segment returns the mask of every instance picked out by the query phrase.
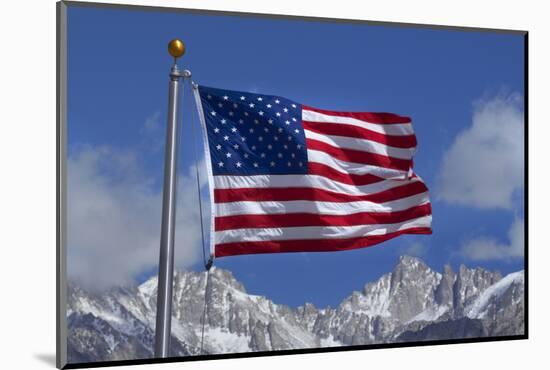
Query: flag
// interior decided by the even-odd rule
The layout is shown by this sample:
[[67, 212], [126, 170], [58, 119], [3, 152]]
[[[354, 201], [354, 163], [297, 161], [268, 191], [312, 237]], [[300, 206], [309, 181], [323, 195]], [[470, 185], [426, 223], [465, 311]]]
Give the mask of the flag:
[[216, 257], [259, 253], [339, 251], [371, 246], [404, 234], [430, 234], [432, 216], [428, 190], [422, 179], [412, 171], [414, 155], [417, 143], [410, 118], [388, 113], [341, 112], [318, 109], [298, 103], [283, 97], [218, 89], [204, 86], [195, 86], [195, 95], [206, 145], [205, 151], [212, 209], [211, 252]]

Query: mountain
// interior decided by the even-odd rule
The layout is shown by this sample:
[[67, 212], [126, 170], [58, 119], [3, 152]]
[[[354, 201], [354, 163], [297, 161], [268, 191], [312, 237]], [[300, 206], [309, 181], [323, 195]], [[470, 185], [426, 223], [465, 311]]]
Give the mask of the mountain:
[[[354, 292], [335, 308], [318, 308], [308, 303], [296, 308], [274, 303], [266, 297], [248, 294], [243, 284], [236, 280], [230, 271], [212, 267], [208, 283], [204, 272], [176, 272], [174, 282], [171, 354], [175, 356], [324, 347], [396, 342], [464, 338], [524, 334], [524, 272], [520, 271], [505, 276], [479, 268], [470, 269], [462, 265], [456, 273], [447, 265], [441, 274], [433, 270], [418, 258], [402, 256], [392, 271], [375, 281], [365, 285], [362, 292]], [[128, 359], [151, 358], [153, 353], [157, 279], [152, 278], [138, 287], [120, 287], [100, 294], [87, 291], [74, 284], [68, 286], [68, 353], [70, 363]], [[207, 307], [203, 349], [201, 353], [201, 326], [206, 288]]]

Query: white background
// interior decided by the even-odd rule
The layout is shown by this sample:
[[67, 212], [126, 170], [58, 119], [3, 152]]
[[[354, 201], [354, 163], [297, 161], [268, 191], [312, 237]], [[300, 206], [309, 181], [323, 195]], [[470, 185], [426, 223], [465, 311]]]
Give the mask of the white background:
[[[0, 279], [0, 328], [1, 368], [53, 368], [55, 353], [55, 144], [56, 135], [55, 114], [55, 1], [40, 1], [7, 1], [2, 4], [0, 24], [0, 76], [0, 234], [1, 238]], [[518, 368], [544, 361], [544, 351], [548, 349], [549, 323], [549, 247], [545, 233], [548, 228], [544, 212], [548, 207], [549, 171], [547, 167], [547, 138], [550, 134], [547, 110], [550, 100], [548, 71], [550, 66], [548, 12], [541, 1], [436, 1], [412, 0], [374, 2], [343, 0], [332, 2], [285, 0], [262, 2], [250, 0], [233, 1], [132, 1], [127, 3], [137, 4], [343, 18], [530, 30], [529, 63], [529, 243], [530, 247], [529, 298], [530, 340], [519, 341], [331, 353], [138, 366], [134, 369], [278, 369], [290, 367], [333, 369], [338, 368], [393, 368], [401, 366], [410, 369]]]

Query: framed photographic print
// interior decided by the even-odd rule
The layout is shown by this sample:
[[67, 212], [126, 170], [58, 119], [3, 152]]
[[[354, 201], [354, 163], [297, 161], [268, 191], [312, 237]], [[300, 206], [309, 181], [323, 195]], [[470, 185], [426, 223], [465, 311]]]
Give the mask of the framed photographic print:
[[57, 367], [67, 368], [165, 362], [520, 339], [527, 339], [527, 32], [352, 20], [64, 1], [57, 3], [58, 49], [58, 166]]

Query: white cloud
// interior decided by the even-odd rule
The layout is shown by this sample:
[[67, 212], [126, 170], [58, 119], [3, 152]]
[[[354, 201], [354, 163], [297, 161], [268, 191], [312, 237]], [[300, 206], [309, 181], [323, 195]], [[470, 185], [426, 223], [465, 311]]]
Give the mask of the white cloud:
[[488, 237], [480, 237], [469, 241], [464, 244], [461, 249], [461, 252], [463, 256], [469, 259], [478, 261], [493, 260], [506, 260], [523, 257], [524, 253], [524, 220], [517, 218], [511, 226], [508, 232], [508, 244], [500, 244], [496, 239]]
[[[158, 263], [159, 252], [162, 192], [152, 186], [154, 182], [141, 171], [139, 160], [134, 152], [116, 150], [108, 146], [82, 148], [68, 157], [68, 270], [69, 276], [89, 288], [101, 289], [132, 282], [136, 276], [156, 267]], [[177, 218], [175, 251], [176, 267], [185, 268], [201, 260], [202, 256], [201, 245], [200, 222], [195, 172], [192, 167], [188, 173], [179, 177], [177, 200]], [[206, 203], [202, 208], [207, 215], [209, 207]], [[202, 175], [203, 185], [207, 179]]]
[[143, 126], [141, 130], [140, 130], [142, 134], [145, 134], [151, 132], [156, 132], [160, 130], [161, 129], [160, 118], [160, 111], [156, 111], [146, 119]]
[[523, 112], [521, 106], [521, 97], [518, 93], [507, 96], [501, 96], [478, 103], [473, 115], [472, 125], [457, 136], [454, 142], [444, 156], [439, 178], [437, 198], [449, 203], [465, 205], [487, 209], [492, 208], [509, 209], [513, 208], [513, 195], [524, 187], [524, 127]]
[[164, 148], [165, 140], [165, 133], [164, 131], [165, 127], [161, 123], [161, 115], [159, 111], [157, 111], [147, 117], [143, 125], [139, 130], [144, 146], [149, 150], [154, 153], [159, 151]]
[[425, 255], [428, 250], [428, 248], [423, 243], [417, 242], [415, 242], [399, 250], [400, 255], [406, 255], [420, 257]]

